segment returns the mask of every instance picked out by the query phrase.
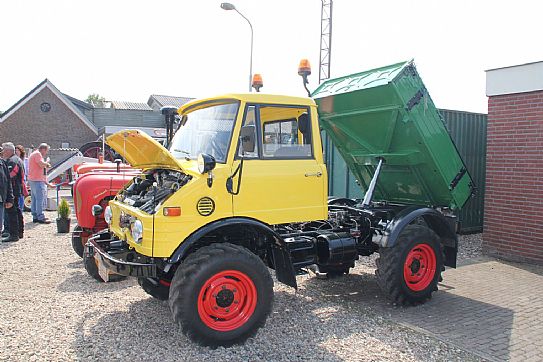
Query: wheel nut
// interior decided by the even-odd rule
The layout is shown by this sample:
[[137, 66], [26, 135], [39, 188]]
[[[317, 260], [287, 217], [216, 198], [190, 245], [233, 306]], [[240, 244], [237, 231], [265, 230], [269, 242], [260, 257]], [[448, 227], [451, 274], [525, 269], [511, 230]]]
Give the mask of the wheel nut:
[[212, 294], [212, 297], [215, 298], [217, 297], [217, 294]]
[[227, 313], [231, 311], [227, 308], [227, 309], [224, 310], [227, 312]]
[[218, 307], [216, 306], [213, 307], [214, 310], [218, 310]]
[[232, 290], [234, 294], [235, 293], [237, 292], [237, 289], [234, 289]]
[[222, 288], [224, 290], [228, 289], [227, 288], [227, 287], [223, 285]]
[[235, 299], [234, 304], [238, 304], [240, 302], [236, 300]]

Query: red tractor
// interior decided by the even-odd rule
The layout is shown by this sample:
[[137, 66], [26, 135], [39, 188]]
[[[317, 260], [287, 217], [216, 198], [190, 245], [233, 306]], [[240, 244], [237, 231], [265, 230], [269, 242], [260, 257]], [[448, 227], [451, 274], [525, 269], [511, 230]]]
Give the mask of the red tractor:
[[108, 203], [139, 171], [127, 165], [115, 164], [97, 164], [84, 163], [76, 171], [79, 176], [73, 187], [73, 194], [77, 223], [72, 234], [72, 245], [75, 252], [81, 257], [83, 257], [83, 251], [89, 236], [100, 230], [107, 228], [103, 213], [97, 216], [92, 215], [92, 209], [93, 205], [100, 205], [104, 210]]

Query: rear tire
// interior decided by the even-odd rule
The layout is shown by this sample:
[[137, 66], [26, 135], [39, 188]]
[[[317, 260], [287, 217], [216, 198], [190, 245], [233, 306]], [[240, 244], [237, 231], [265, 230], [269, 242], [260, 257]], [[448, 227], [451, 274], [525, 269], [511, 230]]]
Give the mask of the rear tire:
[[170, 287], [169, 304], [174, 319], [192, 340], [201, 345], [216, 347], [242, 343], [255, 334], [259, 328], [263, 326], [272, 308], [273, 300], [273, 281], [267, 268], [258, 257], [245, 248], [228, 243], [221, 243], [203, 247], [187, 257], [177, 269]]
[[444, 268], [442, 247], [439, 238], [433, 230], [421, 225], [408, 225], [401, 233], [395, 246], [388, 248], [379, 249], [380, 257], [376, 260], [377, 268], [376, 273], [378, 284], [390, 300], [399, 305], [414, 305], [422, 303], [431, 298], [431, 294], [437, 290], [437, 285], [441, 278], [441, 272]]
[[165, 301], [169, 299], [169, 294], [170, 286], [165, 284], [171, 284], [164, 280], [153, 278], [152, 280], [149, 278], [138, 278], [138, 283], [146, 293], [155, 298], [162, 301]]

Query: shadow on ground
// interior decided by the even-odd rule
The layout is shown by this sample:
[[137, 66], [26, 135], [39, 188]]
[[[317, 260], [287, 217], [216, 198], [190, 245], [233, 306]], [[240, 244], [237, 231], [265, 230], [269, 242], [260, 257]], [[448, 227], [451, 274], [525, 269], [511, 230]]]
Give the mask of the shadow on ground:
[[[124, 279], [119, 281], [104, 283], [97, 281], [88, 275], [84, 269], [84, 267], [81, 262], [80, 267], [82, 270], [70, 273], [57, 287], [57, 291], [64, 293], [110, 293], [124, 289], [133, 286], [136, 280], [131, 279]], [[70, 267], [70, 265], [75, 263], [71, 263], [67, 265]]]

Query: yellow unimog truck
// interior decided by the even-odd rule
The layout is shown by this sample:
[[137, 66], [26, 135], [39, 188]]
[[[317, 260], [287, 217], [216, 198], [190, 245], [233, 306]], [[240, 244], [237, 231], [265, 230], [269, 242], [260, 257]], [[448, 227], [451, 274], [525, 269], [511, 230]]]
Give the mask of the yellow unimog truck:
[[[231, 94], [190, 102], [169, 116], [177, 118], [173, 138], [166, 148], [138, 130], [124, 130], [108, 137], [107, 143], [134, 167], [143, 170], [103, 210], [97, 205], [94, 214], [103, 212], [109, 227], [89, 239], [85, 253], [85, 265], [89, 275], [106, 282], [114, 275], [136, 277], [144, 290], [155, 298], [168, 301], [174, 319], [193, 340], [203, 345], [224, 346], [243, 342], [263, 326], [273, 306], [273, 283], [269, 269], [273, 269], [279, 282], [297, 288], [296, 275], [310, 268], [331, 277], [346, 274], [359, 258], [378, 252], [377, 280], [389, 298], [399, 304], [416, 304], [425, 302], [437, 288], [444, 266], [456, 267], [457, 242], [453, 212], [464, 204], [473, 191], [472, 181], [412, 62], [405, 62], [323, 82], [309, 98], [259, 94]], [[364, 199], [328, 198], [327, 173], [322, 151], [321, 130], [329, 134], [365, 193]]]

